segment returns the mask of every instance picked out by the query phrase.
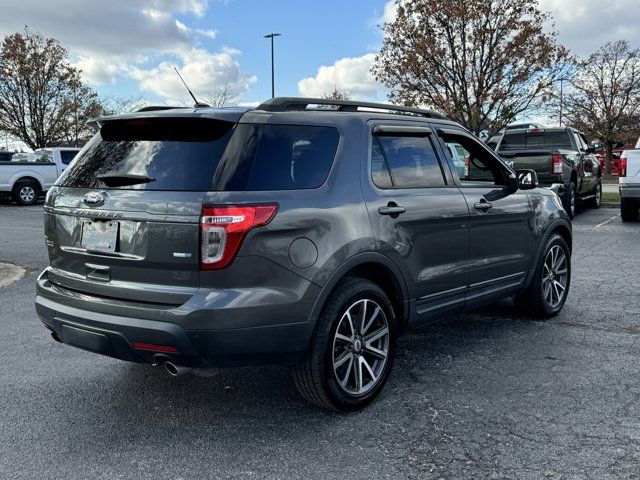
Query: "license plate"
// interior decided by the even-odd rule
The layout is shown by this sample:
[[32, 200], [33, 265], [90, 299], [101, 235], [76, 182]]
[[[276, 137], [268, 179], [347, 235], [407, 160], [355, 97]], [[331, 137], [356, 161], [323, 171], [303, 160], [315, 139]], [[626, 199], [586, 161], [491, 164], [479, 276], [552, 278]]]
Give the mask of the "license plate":
[[119, 222], [113, 221], [87, 221], [83, 222], [81, 246], [88, 250], [102, 252], [115, 252], [118, 236]]

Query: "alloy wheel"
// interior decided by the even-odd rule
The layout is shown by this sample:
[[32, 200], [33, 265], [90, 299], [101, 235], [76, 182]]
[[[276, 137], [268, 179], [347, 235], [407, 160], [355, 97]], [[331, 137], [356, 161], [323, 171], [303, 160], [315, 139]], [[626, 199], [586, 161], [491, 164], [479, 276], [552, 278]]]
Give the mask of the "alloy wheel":
[[35, 190], [30, 186], [24, 186], [19, 190], [19, 195], [22, 201], [29, 203], [33, 201], [35, 197]]
[[567, 256], [563, 249], [558, 245], [553, 245], [545, 257], [543, 272], [542, 283], [542, 287], [544, 299], [548, 306], [555, 310], [562, 302], [566, 294], [568, 279], [568, 261]]
[[381, 306], [371, 299], [362, 299], [352, 304], [342, 316], [335, 331], [333, 343], [332, 364], [335, 380], [346, 393], [356, 396], [364, 395], [373, 389], [379, 382], [382, 377], [388, 358], [390, 343], [390, 334], [387, 316]]

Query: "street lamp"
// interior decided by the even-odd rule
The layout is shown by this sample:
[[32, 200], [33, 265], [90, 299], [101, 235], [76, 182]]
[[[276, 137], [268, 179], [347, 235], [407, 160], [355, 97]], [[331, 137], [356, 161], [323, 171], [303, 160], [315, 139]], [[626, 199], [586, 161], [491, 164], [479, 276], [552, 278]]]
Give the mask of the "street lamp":
[[283, 34], [279, 33], [271, 33], [263, 36], [265, 37], [263, 38], [267, 38], [271, 40], [271, 65], [272, 87], [272, 98], [275, 97], [275, 86], [274, 63], [274, 37], [280, 36]]
[[563, 84], [565, 80], [568, 80], [564, 77], [559, 79], [560, 83], [560, 103], [559, 122], [559, 126], [562, 127], [563, 115]]

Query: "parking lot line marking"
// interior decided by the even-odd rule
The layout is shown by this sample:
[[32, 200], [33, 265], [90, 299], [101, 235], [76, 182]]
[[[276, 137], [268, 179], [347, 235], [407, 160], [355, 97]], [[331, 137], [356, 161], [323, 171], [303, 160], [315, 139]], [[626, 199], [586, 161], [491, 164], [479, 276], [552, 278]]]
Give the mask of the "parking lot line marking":
[[42, 231], [42, 228], [24, 227], [18, 227], [4, 226], [0, 226], [0, 230], [6, 229], [7, 230], [17, 230], [26, 231], [24, 230], [33, 231]]
[[595, 228], [598, 228], [605, 225], [609, 223], [619, 216], [619, 214], [617, 214], [615, 215], [609, 219], [597, 225]]

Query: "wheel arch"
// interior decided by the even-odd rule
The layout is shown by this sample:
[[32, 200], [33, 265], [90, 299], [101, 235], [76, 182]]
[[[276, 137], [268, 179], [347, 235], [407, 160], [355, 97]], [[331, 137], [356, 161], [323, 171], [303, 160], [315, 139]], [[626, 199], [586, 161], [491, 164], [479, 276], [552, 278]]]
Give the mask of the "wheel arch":
[[531, 269], [524, 285], [525, 288], [529, 286], [535, 272], [535, 267], [538, 263], [540, 257], [543, 253], [543, 248], [551, 236], [558, 233], [567, 243], [570, 252], [572, 252], [573, 243], [572, 238], [572, 230], [570, 225], [566, 220], [556, 219], [547, 228], [545, 233], [540, 237], [540, 241], [537, 248], [535, 259], [534, 268]]
[[42, 179], [37, 178], [37, 177], [30, 173], [29, 174], [17, 175], [11, 180], [10, 185], [12, 191], [17, 183], [28, 181], [29, 182], [35, 182], [39, 187], [41, 192], [45, 191], [44, 190]]
[[351, 277], [365, 278], [380, 286], [388, 296], [392, 304], [399, 322], [398, 327], [399, 332], [407, 325], [409, 316], [409, 298], [407, 286], [401, 271], [397, 265], [386, 256], [375, 252], [365, 252], [357, 254], [346, 261], [333, 273], [325, 283], [312, 309], [309, 319], [314, 325], [318, 319], [327, 300], [338, 285], [344, 278]]

